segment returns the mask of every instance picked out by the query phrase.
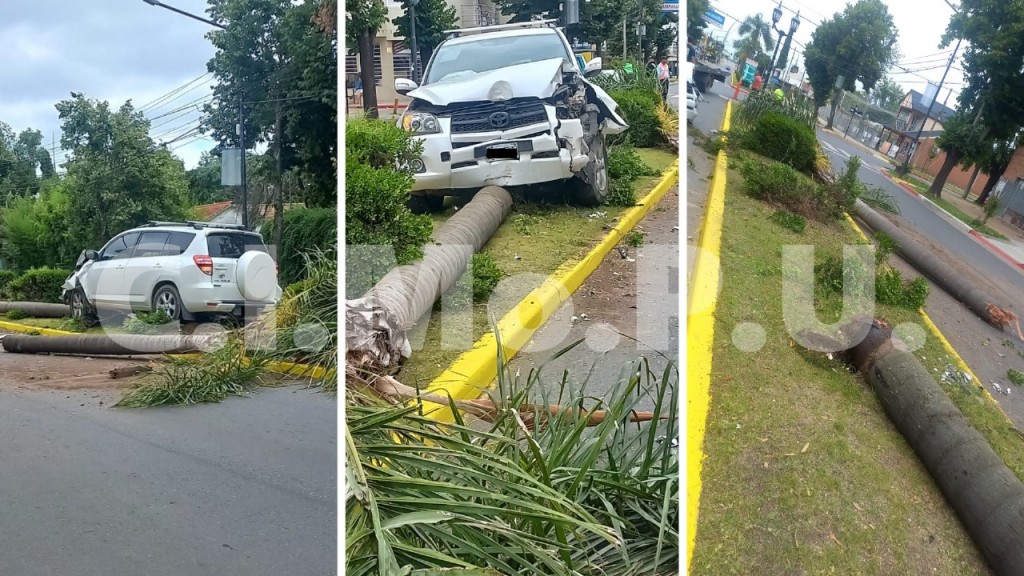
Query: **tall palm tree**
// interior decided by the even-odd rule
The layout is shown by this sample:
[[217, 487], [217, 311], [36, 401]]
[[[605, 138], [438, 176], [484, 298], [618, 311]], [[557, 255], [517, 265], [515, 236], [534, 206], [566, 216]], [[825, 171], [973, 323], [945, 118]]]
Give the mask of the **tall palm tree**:
[[742, 39], [735, 41], [734, 46], [737, 50], [738, 62], [743, 62], [747, 58], [756, 58], [761, 52], [770, 52], [774, 47], [771, 24], [765, 20], [760, 13], [751, 16], [747, 16], [740, 25], [738, 32]]

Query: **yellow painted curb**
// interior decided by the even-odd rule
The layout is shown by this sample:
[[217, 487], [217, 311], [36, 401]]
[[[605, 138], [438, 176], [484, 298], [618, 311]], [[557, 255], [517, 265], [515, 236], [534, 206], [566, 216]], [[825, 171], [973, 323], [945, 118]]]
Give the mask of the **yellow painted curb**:
[[[703, 223], [698, 243], [699, 248], [692, 275], [692, 285], [689, 297], [686, 331], [687, 339], [686, 429], [687, 453], [686, 459], [687, 477], [686, 499], [687, 505], [685, 534], [686, 542], [686, 566], [689, 567], [695, 543], [700, 500], [704, 437], [711, 398], [710, 388], [714, 335], [714, 312], [719, 290], [721, 236], [724, 217], [726, 184], [728, 163], [724, 149], [718, 152]], [[728, 101], [722, 125], [722, 132], [728, 131], [730, 125], [731, 105]]]
[[[287, 362], [268, 362], [267, 369], [273, 372], [287, 375], [305, 377], [313, 379], [320, 379], [330, 374], [331, 372], [319, 366]], [[0, 321], [0, 330], [45, 336], [75, 336], [83, 334], [66, 331], [36, 327], [12, 322]], [[201, 357], [202, 354], [187, 354], [170, 355], [171, 357], [181, 359], [193, 359]]]
[[[953, 359], [958, 368], [970, 376], [973, 382], [1003, 415], [1008, 424], [1014, 426], [1008, 416], [998, 403], [984, 386], [979, 378], [977, 377], [937, 326], [928, 315], [922, 307], [918, 311], [928, 329], [938, 340], [946, 351]], [[864, 232], [847, 213], [846, 218], [859, 235], [866, 240], [868, 239]]]
[[[613, 247], [646, 216], [651, 207], [658, 203], [679, 178], [679, 168], [677, 164], [665, 172], [660, 182], [634, 207], [626, 211], [599, 244], [580, 261], [564, 263], [537, 288], [532, 291], [498, 322], [494, 330], [481, 337], [470, 350], [463, 353], [425, 388], [425, 392], [440, 393], [461, 400], [475, 399], [482, 395], [498, 374], [498, 333], [501, 341], [502, 358], [507, 362], [530, 341], [533, 335], [601, 263]], [[441, 422], [453, 422], [454, 418], [449, 406], [424, 403], [427, 408], [426, 415]]]

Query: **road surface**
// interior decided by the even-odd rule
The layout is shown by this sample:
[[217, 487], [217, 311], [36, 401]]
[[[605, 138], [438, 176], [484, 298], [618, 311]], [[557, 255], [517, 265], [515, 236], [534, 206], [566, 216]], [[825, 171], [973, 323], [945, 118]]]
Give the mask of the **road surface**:
[[[0, 484], [3, 488], [0, 517], [0, 574], [24, 576], [71, 574], [78, 576], [286, 575], [326, 576], [337, 572], [336, 400], [300, 387], [263, 389], [248, 398], [232, 398], [222, 403], [179, 408], [131, 410], [109, 408], [120, 393], [100, 390], [25, 388], [10, 383], [17, 363], [35, 365], [37, 358], [0, 353], [4, 384], [0, 388]], [[83, 365], [89, 360], [63, 359]]]

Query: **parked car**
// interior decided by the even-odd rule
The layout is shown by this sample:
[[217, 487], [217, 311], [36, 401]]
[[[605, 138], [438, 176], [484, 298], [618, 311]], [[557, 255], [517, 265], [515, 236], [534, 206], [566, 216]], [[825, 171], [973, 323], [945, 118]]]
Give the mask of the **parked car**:
[[130, 312], [163, 310], [172, 320], [195, 321], [200, 314], [229, 314], [239, 317], [254, 317], [263, 308], [276, 304], [282, 294], [277, 277], [277, 266], [260, 236], [239, 226], [198, 222], [175, 223], [152, 222], [115, 236], [100, 251], [86, 250], [81, 253], [74, 270], [64, 283], [62, 301], [70, 305], [73, 317], [87, 321], [95, 319], [98, 311]]
[[395, 79], [395, 91], [413, 98], [398, 122], [423, 142], [422, 157], [413, 161], [414, 179], [412, 208], [423, 211], [440, 208], [445, 196], [490, 185], [521, 186], [568, 180], [579, 202], [589, 205], [601, 204], [608, 192], [606, 136], [620, 133], [629, 128], [612, 97], [586, 78], [601, 73], [601, 58], [595, 58], [581, 66], [564, 34], [548, 20], [450, 31], [449, 37], [436, 48], [423, 73], [421, 86], [407, 79]]
[[686, 82], [687, 94], [687, 121], [691, 121], [696, 117], [699, 97], [695, 88], [691, 82]]

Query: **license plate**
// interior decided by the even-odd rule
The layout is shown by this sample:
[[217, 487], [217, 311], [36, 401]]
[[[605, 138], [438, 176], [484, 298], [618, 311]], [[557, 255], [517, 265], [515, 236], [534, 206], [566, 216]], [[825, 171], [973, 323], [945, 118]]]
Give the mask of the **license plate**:
[[486, 159], [519, 159], [519, 149], [517, 143], [513, 142], [514, 143], [496, 144], [498, 145], [489, 146], [486, 151]]

